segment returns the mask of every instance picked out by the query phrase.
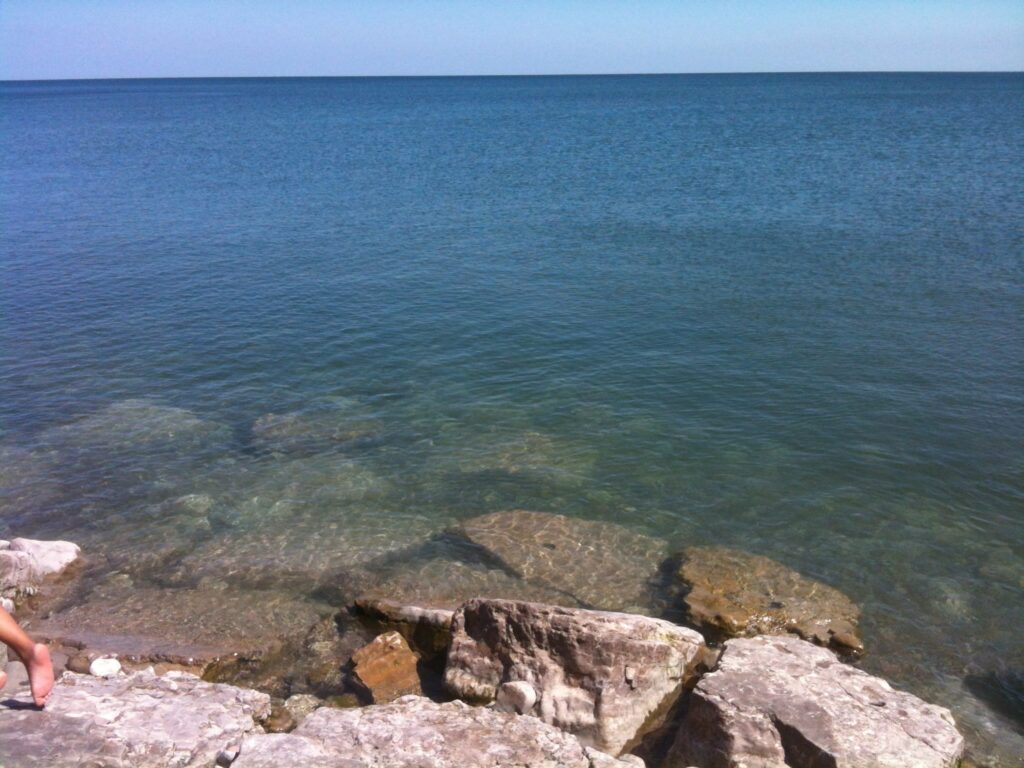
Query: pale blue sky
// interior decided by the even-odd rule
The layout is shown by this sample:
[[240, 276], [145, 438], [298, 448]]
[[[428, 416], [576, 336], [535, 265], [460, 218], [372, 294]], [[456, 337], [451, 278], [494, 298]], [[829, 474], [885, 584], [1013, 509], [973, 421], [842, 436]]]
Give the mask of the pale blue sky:
[[650, 0], [644, 3], [621, 0], [378, 0], [265, 2], [261, 0], [0, 0], [0, 79], [174, 76], [340, 75], [899, 70], [1024, 70], [1024, 0], [896, 0]]

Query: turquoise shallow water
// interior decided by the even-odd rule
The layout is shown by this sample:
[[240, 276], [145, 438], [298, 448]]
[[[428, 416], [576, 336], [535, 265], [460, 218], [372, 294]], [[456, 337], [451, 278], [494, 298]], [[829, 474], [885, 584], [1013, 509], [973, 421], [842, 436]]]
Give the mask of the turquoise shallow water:
[[[363, 563], [416, 546], [454, 521], [483, 512], [520, 507], [613, 521], [678, 544], [719, 543], [765, 554], [841, 589], [862, 606], [868, 669], [954, 710], [977, 756], [998, 765], [1021, 765], [1024, 573], [1024, 75], [789, 75], [547, 78], [234, 80], [0, 84], [0, 535], [63, 536], [116, 559], [178, 539], [198, 553], [261, 561], [287, 585], [292, 571]], [[170, 499], [204, 493], [217, 503], [203, 536], [160, 524]], [[182, 579], [180, 560], [143, 567], [141, 577], [172, 587]]]

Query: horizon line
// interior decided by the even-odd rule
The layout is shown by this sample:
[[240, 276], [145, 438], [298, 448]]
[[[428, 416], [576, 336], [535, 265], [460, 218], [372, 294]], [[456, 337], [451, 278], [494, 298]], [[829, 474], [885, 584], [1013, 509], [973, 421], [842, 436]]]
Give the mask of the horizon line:
[[535, 73], [429, 74], [309, 75], [176, 75], [105, 77], [6, 78], [0, 79], [0, 83], [93, 82], [159, 80], [240, 80], [299, 79], [424, 79], [485, 78], [632, 77], [711, 76], [794, 75], [951, 74], [969, 75], [974, 74], [1024, 74], [1024, 70], [987, 70], [983, 69], [961, 70], [941, 70], [937, 69], [907, 70], [888, 69], [866, 70], [781, 70], [653, 72]]

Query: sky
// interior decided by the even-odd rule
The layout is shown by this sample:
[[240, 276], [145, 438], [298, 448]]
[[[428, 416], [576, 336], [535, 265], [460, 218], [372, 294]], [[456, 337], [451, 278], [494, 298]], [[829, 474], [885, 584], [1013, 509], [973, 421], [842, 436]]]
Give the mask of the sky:
[[1024, 70], [1024, 0], [546, 0], [281, 0], [0, 0], [0, 79], [32, 79], [227, 76], [547, 74], [701, 72], [956, 70]]

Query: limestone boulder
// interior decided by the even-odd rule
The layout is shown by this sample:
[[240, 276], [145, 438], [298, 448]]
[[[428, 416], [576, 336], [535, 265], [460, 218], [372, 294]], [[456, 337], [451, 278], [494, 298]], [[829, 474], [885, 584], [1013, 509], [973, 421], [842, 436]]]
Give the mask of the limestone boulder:
[[468, 602], [455, 613], [445, 675], [446, 688], [457, 697], [480, 702], [497, 699], [501, 707], [531, 715], [577, 736], [584, 745], [617, 755], [637, 744], [644, 736], [661, 726], [685, 687], [693, 683], [707, 649], [699, 633], [661, 620], [639, 616], [509, 601], [476, 599]]
[[612, 523], [585, 520], [547, 513], [516, 510], [481, 515], [463, 522], [451, 531], [480, 548], [510, 571], [526, 580], [563, 593], [585, 607], [639, 613], [651, 613], [652, 594], [668, 552], [666, 543]]
[[839, 661], [831, 652], [793, 636], [763, 636], [728, 640], [716, 670], [702, 678], [693, 691], [667, 763], [672, 768], [696, 764], [706, 768], [735, 768], [740, 765], [761, 768], [865, 768], [952, 768], [959, 764], [964, 742], [948, 710], [927, 703], [910, 694], [892, 689], [887, 682]]
[[56, 685], [44, 710], [29, 709], [22, 701], [0, 701], [0, 764], [7, 768], [101, 766], [105, 768], [157, 768], [213, 765], [218, 753], [233, 742], [238, 743], [247, 734], [260, 731], [258, 721], [267, 716], [270, 706], [269, 696], [255, 691], [206, 683], [192, 675], [173, 672], [161, 677], [145, 671], [107, 679], [66, 673]]
[[25, 594], [30, 594], [40, 587], [46, 579], [58, 576], [80, 557], [81, 551], [77, 545], [66, 541], [45, 541], [19, 538], [13, 540], [0, 542], [0, 595], [9, 598]]
[[584, 747], [577, 739], [534, 718], [477, 708], [458, 701], [438, 705], [422, 697], [408, 696], [389, 704], [349, 710], [321, 708], [309, 715], [296, 731], [287, 735], [252, 735], [245, 738], [233, 768], [276, 768], [283, 765], [300, 765], [311, 768], [523, 768], [636, 768], [638, 762], [623, 762]]
[[833, 588], [804, 576], [769, 558], [722, 547], [691, 547], [684, 551], [679, 576], [686, 591], [684, 598], [686, 612], [691, 622], [712, 634], [727, 637], [789, 633], [852, 656], [861, 655], [865, 649], [857, 631], [859, 608], [847, 596]]
[[388, 632], [378, 636], [354, 653], [352, 657], [352, 676], [373, 704], [386, 703], [406, 695], [422, 693], [417, 667], [418, 659], [399, 632]]

